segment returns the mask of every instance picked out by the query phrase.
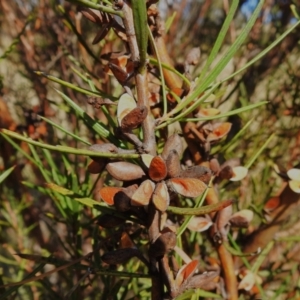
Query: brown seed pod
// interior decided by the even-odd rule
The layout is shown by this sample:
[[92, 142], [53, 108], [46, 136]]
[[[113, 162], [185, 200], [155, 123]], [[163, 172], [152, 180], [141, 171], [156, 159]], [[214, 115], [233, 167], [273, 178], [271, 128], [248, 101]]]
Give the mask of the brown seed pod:
[[208, 184], [211, 178], [212, 174], [211, 170], [209, 168], [202, 166], [193, 166], [183, 171], [182, 170], [179, 176], [181, 178], [196, 178]]
[[166, 178], [167, 174], [167, 169], [165, 161], [159, 156], [155, 156], [152, 160], [150, 164], [148, 173], [150, 178], [154, 181], [158, 182]]
[[116, 179], [122, 181], [130, 181], [134, 180], [139, 179], [145, 175], [145, 174], [141, 167], [137, 165], [128, 162], [122, 161], [120, 162], [116, 162], [108, 163], [106, 167], [106, 169], [109, 173], [112, 176]]
[[170, 198], [166, 184], [164, 182], [160, 182], [156, 184], [156, 185], [152, 198], [153, 203], [156, 208], [157, 209], [162, 212], [166, 211], [167, 207], [168, 207], [170, 202]]
[[144, 206], [149, 204], [150, 200], [154, 190], [155, 184], [150, 180], [144, 180], [138, 188], [134, 193], [131, 198], [131, 205], [134, 206]]
[[114, 205], [114, 198], [117, 193], [123, 190], [123, 188], [119, 187], [103, 187], [100, 191], [100, 195], [101, 199], [109, 205]]
[[121, 129], [124, 131], [129, 131], [133, 129], [138, 128], [145, 119], [147, 116], [148, 110], [146, 106], [142, 105], [137, 107], [132, 110], [125, 116], [124, 117], [121, 122]]
[[172, 179], [168, 180], [168, 184], [169, 188], [173, 190], [175, 192], [183, 196], [192, 198], [200, 196], [205, 190], [207, 186], [205, 183], [198, 179], [194, 178], [170, 178]]
[[178, 154], [176, 150], [172, 149], [174, 150], [171, 150], [166, 161], [167, 171], [167, 176], [171, 178], [174, 177], [178, 177], [181, 171], [180, 159]]
[[174, 134], [170, 136], [169, 136], [166, 142], [162, 153], [161, 154], [162, 158], [166, 161], [171, 150], [176, 150], [180, 158], [182, 156], [183, 152], [183, 148], [180, 136], [178, 134]]
[[178, 287], [185, 281], [190, 279], [196, 271], [198, 266], [199, 262], [198, 260], [193, 260], [187, 264], [183, 265], [179, 270], [176, 276], [175, 283], [176, 281], [176, 286]]

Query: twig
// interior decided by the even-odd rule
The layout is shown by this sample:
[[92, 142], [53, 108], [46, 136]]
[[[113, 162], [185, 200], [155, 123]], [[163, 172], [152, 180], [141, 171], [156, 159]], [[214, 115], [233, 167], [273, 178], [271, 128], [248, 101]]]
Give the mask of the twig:
[[[137, 94], [137, 102], [138, 106], [146, 106], [148, 110], [148, 114], [142, 124], [143, 136], [144, 136], [143, 145], [144, 152], [152, 155], [156, 155], [156, 145], [154, 129], [154, 121], [151, 112], [148, 99], [148, 90], [147, 73], [147, 69], [141, 73], [137, 69], [135, 73], [135, 79]], [[124, 16], [124, 25], [126, 33], [128, 40], [129, 47], [131, 54], [131, 59], [138, 64], [140, 55], [135, 32], [132, 11], [130, 5], [125, 0], [122, 9]]]

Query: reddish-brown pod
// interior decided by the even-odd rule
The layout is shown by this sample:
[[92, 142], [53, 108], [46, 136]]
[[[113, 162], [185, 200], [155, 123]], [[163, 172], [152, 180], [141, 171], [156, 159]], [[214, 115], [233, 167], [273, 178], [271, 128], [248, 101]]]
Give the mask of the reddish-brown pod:
[[159, 156], [155, 156], [152, 160], [150, 164], [148, 173], [150, 178], [154, 181], [158, 182], [166, 178], [167, 174], [167, 167], [165, 161]]
[[117, 110], [117, 115], [118, 123], [121, 127], [122, 122], [122, 119], [131, 111], [137, 107], [137, 105], [133, 97], [127, 93], [125, 93], [119, 98]]
[[103, 187], [100, 191], [100, 196], [104, 202], [105, 202], [109, 205], [114, 205], [114, 198], [116, 194], [117, 193], [123, 190], [123, 188], [119, 187]]
[[265, 204], [263, 210], [264, 208], [264, 211], [268, 214], [275, 210], [280, 204], [280, 197], [276, 196], [275, 197], [271, 197]]
[[138, 106], [132, 110], [125, 116], [124, 117], [121, 122], [121, 129], [124, 131], [128, 131], [133, 129], [138, 128], [145, 119], [147, 115], [148, 111], [146, 106]]
[[121, 236], [121, 237], [119, 245], [120, 248], [136, 248], [135, 244], [134, 243], [127, 232], [125, 231], [124, 231]]
[[175, 280], [178, 287], [185, 281], [192, 277], [195, 272], [196, 272], [199, 262], [198, 260], [192, 260], [192, 261], [185, 265], [181, 267], [176, 276], [176, 278]]
[[129, 76], [128, 72], [119, 66], [111, 62], [108, 65], [111, 71], [118, 81], [122, 84], [126, 82], [128, 80]]

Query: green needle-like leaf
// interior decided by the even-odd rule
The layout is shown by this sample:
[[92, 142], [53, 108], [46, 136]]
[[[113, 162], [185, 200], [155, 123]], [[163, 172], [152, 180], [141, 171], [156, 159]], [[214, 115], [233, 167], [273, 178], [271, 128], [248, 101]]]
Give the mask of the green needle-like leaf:
[[1, 183], [12, 173], [16, 166], [12, 166], [12, 167], [4, 171], [0, 176], [0, 183]]
[[118, 158], [129, 159], [138, 158], [141, 156], [138, 154], [117, 154], [98, 152], [87, 150], [74, 148], [66, 146], [57, 145], [55, 146], [36, 141], [9, 130], [4, 129], [0, 129], [0, 133], [4, 136], [9, 136], [16, 139], [24, 141], [32, 145], [33, 145], [50, 150], [57, 151], [63, 153], [79, 155], [92, 156], [97, 157]]

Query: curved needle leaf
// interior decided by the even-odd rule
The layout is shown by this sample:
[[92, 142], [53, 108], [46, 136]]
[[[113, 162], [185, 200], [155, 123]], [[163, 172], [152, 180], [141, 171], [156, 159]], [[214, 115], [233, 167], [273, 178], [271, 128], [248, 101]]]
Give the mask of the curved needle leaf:
[[56, 151], [63, 153], [73, 154], [77, 155], [81, 155], [97, 157], [117, 158], [130, 159], [134, 158], [138, 158], [141, 156], [138, 154], [126, 154], [128, 153], [120, 154], [115, 154], [104, 152], [98, 152], [89, 150], [73, 148], [72, 147], [57, 145], [55, 146], [36, 141], [9, 130], [4, 129], [0, 129], [0, 134], [5, 136], [9, 136], [16, 139], [24, 141], [32, 145], [46, 149]]
[[75, 139], [85, 144], [90, 146], [91, 144], [91, 143], [72, 133], [68, 131], [61, 126], [50, 120], [45, 117], [39, 115], [39, 119], [40, 118], [49, 124], [50, 124], [54, 127], [68, 135], [69, 135]]
[[12, 173], [16, 166], [15, 164], [14, 166], [13, 166], [10, 168], [4, 171], [0, 176], [0, 183], [1, 183]]
[[207, 214], [221, 210], [226, 207], [230, 205], [235, 201], [233, 200], [226, 200], [215, 204], [204, 206], [197, 208], [186, 208], [169, 206], [166, 210], [175, 214], [184, 215], [192, 215], [190, 216], [199, 215], [203, 215]]
[[93, 92], [95, 91], [88, 90], [84, 88], [82, 88], [71, 83], [63, 80], [51, 75], [49, 75], [43, 72], [39, 71], [35, 71], [36, 74], [43, 77], [47, 78], [47, 79], [60, 84], [71, 89], [90, 96], [101, 97], [109, 98], [109, 99], [113, 100], [117, 100], [117, 98], [112, 97], [109, 95], [101, 91]]

